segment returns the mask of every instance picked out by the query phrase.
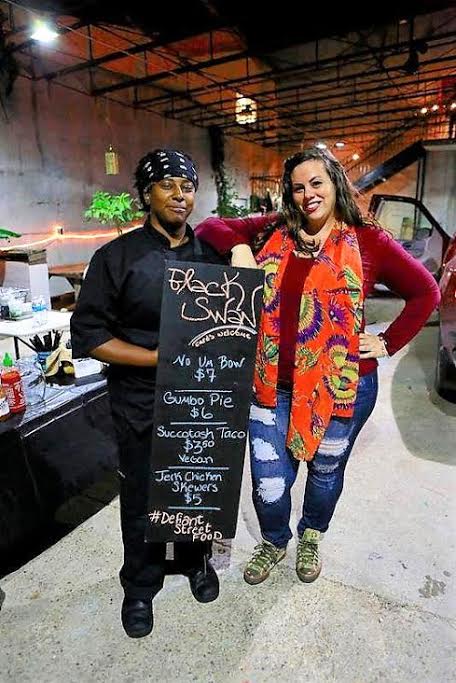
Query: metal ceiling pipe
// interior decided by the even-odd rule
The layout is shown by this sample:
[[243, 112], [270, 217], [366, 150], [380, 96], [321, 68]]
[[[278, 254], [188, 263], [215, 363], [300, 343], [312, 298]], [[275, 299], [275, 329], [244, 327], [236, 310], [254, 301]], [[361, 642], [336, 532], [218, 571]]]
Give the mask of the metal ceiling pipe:
[[[337, 105], [337, 111], [366, 108], [390, 103], [392, 98], [388, 97], [362, 102], [349, 102], [345, 104], [341, 104]], [[319, 108], [312, 111], [307, 111], [303, 110], [287, 114], [279, 114], [278, 118], [282, 121], [286, 121], [300, 117], [311, 116], [317, 117], [321, 114], [332, 112], [335, 106], [328, 106], [330, 107]], [[441, 92], [440, 88], [438, 89], [429, 90], [425, 93], [406, 94], [395, 97], [396, 100], [409, 100], [422, 99], [426, 96], [438, 96]], [[226, 125], [219, 125], [223, 130], [227, 131], [233, 128], [238, 128], [239, 124], [233, 122]], [[264, 118], [258, 118], [258, 123], [267, 123], [270, 121], [275, 121], [277, 117], [266, 117]], [[359, 113], [358, 116], [376, 116], [378, 112], [372, 112], [364, 111]]]
[[[364, 78], [381, 74], [385, 74], [384, 69], [377, 68], [367, 73], [365, 71], [357, 74], [347, 74], [343, 76], [337, 76], [325, 79], [318, 80], [307, 80], [291, 85], [258, 92], [243, 92], [244, 96], [249, 96], [259, 100], [260, 97], [275, 96], [301, 88], [317, 87], [326, 85], [337, 84], [359, 78]], [[430, 60], [424, 60], [420, 63], [420, 67], [436, 63], [455, 60], [456, 56], [448, 56], [446, 57], [437, 57]], [[173, 111], [173, 115], [183, 113], [188, 111], [192, 111], [195, 107], [182, 107], [178, 108], [174, 107]], [[232, 101], [232, 97], [227, 97], [216, 101], [218, 105], [228, 104]], [[388, 68], [388, 73], [392, 71], [401, 71], [401, 67]], [[148, 101], [139, 99], [138, 104], [140, 105]], [[208, 103], [201, 103], [201, 108], [207, 107]], [[396, 77], [411, 78], [405, 74], [401, 76]], [[454, 46], [454, 39], [449, 45]], [[171, 113], [167, 110], [165, 114]], [[456, 38], [456, 31], [453, 36]], [[179, 97], [178, 92], [175, 97]]]
[[[205, 86], [188, 91], [194, 96], [204, 94], [214, 89], [246, 85], [255, 85], [258, 81], [267, 80], [272, 80], [289, 76], [293, 73], [305, 70], [317, 70], [331, 65], [336, 68], [340, 68], [339, 60], [343, 60], [345, 65], [362, 61], [371, 61], [375, 54], [383, 54], [391, 52], [385, 56], [397, 55], [402, 51], [406, 51], [409, 46], [409, 42], [402, 42], [383, 48], [374, 48], [347, 55], [343, 58], [340, 55], [316, 62], [307, 62], [280, 70], [272, 70], [253, 76], [231, 79], [217, 84]], [[428, 44], [439, 40], [452, 39], [456, 38], [456, 32], [452, 31], [433, 36], [426, 38]], [[138, 100], [138, 104], [153, 104], [165, 101], [163, 97], [159, 97], [142, 99]], [[377, 69], [375, 73], [383, 73], [383, 69]], [[422, 65], [428, 63], [423, 61]], [[338, 80], [333, 78], [333, 82]]]
[[100, 88], [96, 88], [91, 94], [95, 96], [100, 96], [130, 87], [137, 87], [143, 84], [147, 84], [158, 81], [171, 76], [181, 75], [194, 72], [212, 66], [216, 66], [243, 59], [245, 59], [249, 54], [246, 50], [238, 53], [213, 60], [209, 60], [197, 62], [190, 65], [179, 67], [170, 71], [153, 74], [139, 78], [131, 79]]
[[[163, 47], [170, 44], [169, 39], [164, 39], [160, 40], [156, 39], [142, 44], [133, 46], [125, 49], [110, 53], [101, 57], [92, 59], [42, 75], [40, 79], [52, 80], [60, 77], [79, 72], [79, 71], [98, 67], [113, 61], [120, 59], [146, 51], [155, 49], [159, 47]], [[187, 30], [183, 30], [173, 36], [173, 42], [177, 42], [205, 34], [207, 32], [195, 34]]]
[[[198, 125], [215, 122], [218, 119], [226, 119], [227, 116], [233, 116], [231, 111], [222, 112], [215, 112], [211, 115], [203, 118], [201, 116], [198, 120]], [[325, 93], [319, 93], [314, 95], [314, 97], [303, 100], [298, 103], [299, 105], [307, 103], [311, 104], [320, 102], [325, 99]], [[288, 107], [294, 103], [285, 103], [283, 104], [279, 102], [278, 104], [271, 104], [264, 108], [275, 112], [282, 108]], [[437, 58], [434, 60], [428, 60], [428, 63], [455, 62], [456, 60], [456, 55], [452, 55], [444, 58]], [[407, 87], [408, 84], [397, 84], [396, 87]], [[436, 77], [429, 80], [439, 80], [439, 76], [436, 75]], [[340, 95], [340, 97], [346, 96], [350, 93], [345, 93]], [[189, 122], [193, 123], [196, 119], [190, 119]], [[204, 107], [206, 108], [210, 106], [207, 102]], [[303, 84], [302, 88], [310, 87]], [[387, 87], [395, 87], [395, 84], [393, 84]], [[188, 120], [183, 117], [178, 120]], [[218, 102], [214, 102], [214, 106], [217, 106]], [[415, 81], [418, 83], [422, 83], [424, 81]], [[443, 78], [448, 74], [442, 74]], [[356, 76], [352, 75], [352, 79], [356, 78]], [[362, 92], [361, 90], [357, 90], [357, 92]]]

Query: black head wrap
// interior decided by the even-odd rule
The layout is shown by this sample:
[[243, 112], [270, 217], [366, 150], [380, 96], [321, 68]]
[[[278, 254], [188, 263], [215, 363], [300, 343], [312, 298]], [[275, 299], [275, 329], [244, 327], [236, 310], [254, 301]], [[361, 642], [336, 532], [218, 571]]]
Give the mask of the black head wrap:
[[153, 183], [168, 177], [181, 177], [190, 180], [194, 185], [196, 191], [198, 188], [198, 176], [194, 162], [187, 154], [176, 150], [168, 149], [156, 149], [141, 158], [135, 172], [135, 185], [137, 189], [142, 206], [146, 212], [149, 208], [144, 199], [144, 195]]

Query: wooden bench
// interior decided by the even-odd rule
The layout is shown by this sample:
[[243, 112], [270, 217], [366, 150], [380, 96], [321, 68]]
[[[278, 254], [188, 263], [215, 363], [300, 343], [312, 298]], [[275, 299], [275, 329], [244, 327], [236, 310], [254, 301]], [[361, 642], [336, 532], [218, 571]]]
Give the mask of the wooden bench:
[[74, 289], [76, 298], [78, 296], [85, 270], [88, 264], [84, 262], [79, 263], [59, 265], [48, 267], [49, 274], [49, 278], [54, 276], [57, 277], [63, 277], [68, 280], [71, 285]]

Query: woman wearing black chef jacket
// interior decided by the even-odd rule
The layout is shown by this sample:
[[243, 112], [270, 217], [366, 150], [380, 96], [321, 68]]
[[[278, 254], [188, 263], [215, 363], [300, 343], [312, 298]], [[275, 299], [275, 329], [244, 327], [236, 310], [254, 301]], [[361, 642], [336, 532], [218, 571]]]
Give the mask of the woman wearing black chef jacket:
[[[166, 259], [219, 263], [225, 262], [209, 246], [199, 242], [186, 222], [193, 209], [198, 178], [194, 163], [187, 155], [175, 150], [155, 150], [140, 159], [135, 173], [136, 185], [142, 205], [148, 216], [143, 227], [125, 234], [100, 248], [93, 256], [71, 322], [73, 357], [91, 356], [109, 364], [108, 386], [120, 452], [120, 499], [124, 562], [119, 576], [125, 595], [122, 606], [122, 624], [129, 637], [141, 637], [150, 633], [153, 627], [152, 599], [162, 587], [165, 574], [166, 543], [145, 543], [153, 409], [163, 277]], [[218, 578], [210, 562], [211, 544], [200, 542], [174, 543], [174, 571], [188, 576], [192, 593], [198, 602], [211, 602], [217, 598], [219, 590]]]

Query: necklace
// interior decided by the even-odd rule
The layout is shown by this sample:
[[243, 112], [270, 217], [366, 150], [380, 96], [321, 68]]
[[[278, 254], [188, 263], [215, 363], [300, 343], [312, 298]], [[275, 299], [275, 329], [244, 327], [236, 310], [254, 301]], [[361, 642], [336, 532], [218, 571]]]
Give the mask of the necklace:
[[[303, 229], [298, 231], [295, 240], [297, 244], [297, 249], [294, 250], [294, 253], [301, 258], [310, 258], [315, 259], [319, 253], [322, 247], [322, 237], [311, 237], [307, 235]], [[324, 227], [321, 231], [323, 233], [323, 245], [327, 237], [331, 232], [335, 225], [339, 225], [337, 220], [334, 225], [327, 230]]]
[[298, 249], [295, 250], [296, 255], [306, 258], [310, 258], [315, 259], [317, 255], [320, 250], [320, 241], [314, 238], [304, 239], [298, 235], [297, 239], [297, 243]]

